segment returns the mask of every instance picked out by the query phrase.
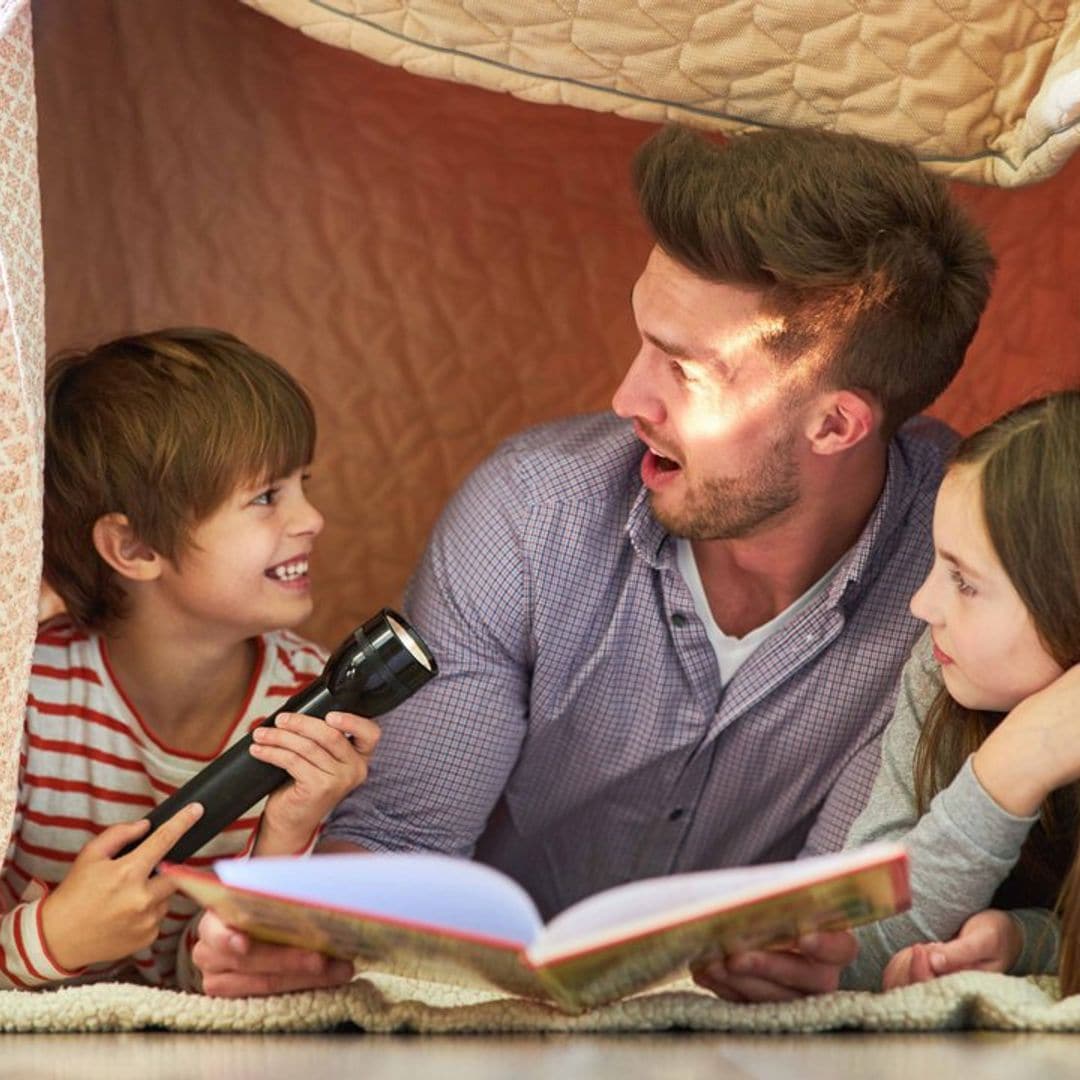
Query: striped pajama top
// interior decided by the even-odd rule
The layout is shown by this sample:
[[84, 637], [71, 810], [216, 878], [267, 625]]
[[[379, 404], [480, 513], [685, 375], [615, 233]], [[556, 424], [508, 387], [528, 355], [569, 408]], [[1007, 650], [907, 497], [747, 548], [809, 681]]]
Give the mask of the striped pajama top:
[[[41, 932], [41, 900], [63, 879], [84, 844], [109, 826], [143, 816], [322, 671], [326, 653], [287, 630], [258, 637], [257, 660], [244, 702], [216, 753], [202, 757], [162, 743], [139, 716], [110, 669], [106, 648], [100, 636], [77, 629], [65, 616], [42, 626], [34, 650], [20, 764], [20, 782], [13, 832], [0, 879], [0, 988], [32, 989], [51, 985], [133, 978], [158, 986], [177, 986], [178, 954], [192, 944], [186, 931], [200, 911], [194, 901], [180, 893], [173, 894], [157, 940], [128, 959], [69, 972], [55, 963]], [[189, 865], [207, 865], [215, 859], [246, 853], [253, 843], [263, 803], [259, 803], [188, 860]]]

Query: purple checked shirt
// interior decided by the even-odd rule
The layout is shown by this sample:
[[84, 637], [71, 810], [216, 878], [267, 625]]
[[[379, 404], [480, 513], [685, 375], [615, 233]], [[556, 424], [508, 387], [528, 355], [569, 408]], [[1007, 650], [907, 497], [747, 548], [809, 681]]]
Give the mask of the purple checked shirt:
[[642, 447], [625, 423], [608, 414], [561, 421], [512, 438], [474, 472], [445, 510], [409, 589], [405, 610], [438, 658], [441, 674], [386, 718], [368, 781], [340, 804], [326, 833], [373, 850], [426, 850], [475, 857], [517, 878], [548, 917], [584, 896], [629, 880], [682, 871], [766, 862], [838, 849], [868, 795], [879, 764], [879, 737], [891, 715], [901, 669], [921, 628], [906, 606], [930, 566], [932, 507], [950, 435], [942, 425], [921, 419], [906, 426], [889, 447], [886, 487], [863, 532], [822, 594], [753, 653], [723, 690], [713, 650], [676, 564], [675, 543], [653, 516], [638, 472]]

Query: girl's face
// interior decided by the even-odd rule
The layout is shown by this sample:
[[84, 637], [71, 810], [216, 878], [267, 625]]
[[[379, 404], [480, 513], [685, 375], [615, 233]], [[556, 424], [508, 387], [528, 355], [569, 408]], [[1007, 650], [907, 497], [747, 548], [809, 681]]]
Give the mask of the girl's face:
[[997, 557], [983, 521], [980, 466], [961, 464], [948, 470], [936, 500], [933, 527], [935, 560], [928, 577], [912, 599], [911, 612], [929, 625], [947, 691], [959, 704], [974, 709], [1004, 713], [1063, 673], [1039, 640], [1033, 620]]

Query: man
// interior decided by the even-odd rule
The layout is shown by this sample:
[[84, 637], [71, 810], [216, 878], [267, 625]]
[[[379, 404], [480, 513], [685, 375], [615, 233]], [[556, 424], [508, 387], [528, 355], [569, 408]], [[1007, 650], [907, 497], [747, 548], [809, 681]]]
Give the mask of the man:
[[[930, 519], [948, 433], [924, 421], [900, 428], [944, 389], [959, 368], [988, 296], [992, 258], [982, 236], [909, 153], [855, 137], [808, 131], [777, 131], [740, 137], [721, 147], [676, 127], [646, 143], [635, 162], [635, 187], [656, 243], [631, 297], [642, 345], [613, 399], [615, 416], [578, 417], [513, 438], [476, 471], [446, 509], [410, 588], [406, 609], [440, 660], [441, 677], [388, 718], [369, 782], [338, 808], [322, 845], [325, 850], [431, 850], [481, 858], [521, 880], [546, 916], [618, 882], [675, 872], [776, 860], [839, 848], [876, 775], [880, 732], [891, 714], [898, 675], [919, 630], [906, 605], [931, 561]], [[210, 915], [194, 952], [209, 993], [254, 993], [342, 981], [347, 970], [299, 952], [254, 945]], [[851, 945], [847, 935], [820, 935], [777, 962], [749, 953], [750, 975], [716, 967], [700, 977], [725, 997], [775, 997], [774, 986], [828, 990]]]

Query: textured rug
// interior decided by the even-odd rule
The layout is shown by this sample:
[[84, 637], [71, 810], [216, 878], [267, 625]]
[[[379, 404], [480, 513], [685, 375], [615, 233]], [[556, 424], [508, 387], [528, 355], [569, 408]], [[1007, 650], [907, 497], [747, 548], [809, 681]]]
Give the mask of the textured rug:
[[914, 1031], [973, 1029], [1021, 1031], [1080, 1031], [1080, 996], [1059, 1001], [1056, 980], [967, 972], [885, 994], [842, 992], [787, 1004], [735, 1005], [718, 1000], [686, 982], [571, 1017], [543, 1004], [482, 992], [383, 976], [359, 979], [346, 988], [261, 998], [223, 1000], [126, 984], [101, 984], [40, 993], [0, 992], [0, 1032], [131, 1031], [153, 1029], [181, 1032], [308, 1032], [350, 1028], [372, 1033], [629, 1032], [674, 1030], [743, 1032]]

